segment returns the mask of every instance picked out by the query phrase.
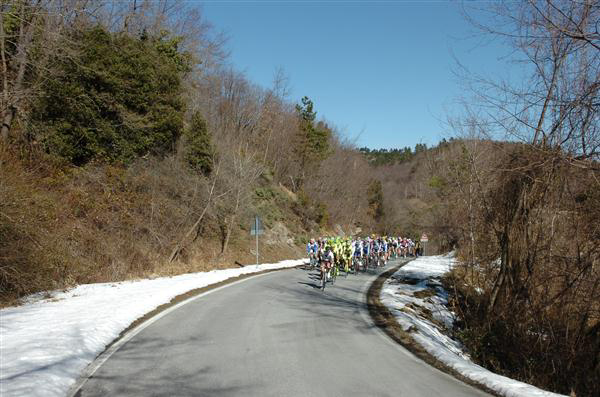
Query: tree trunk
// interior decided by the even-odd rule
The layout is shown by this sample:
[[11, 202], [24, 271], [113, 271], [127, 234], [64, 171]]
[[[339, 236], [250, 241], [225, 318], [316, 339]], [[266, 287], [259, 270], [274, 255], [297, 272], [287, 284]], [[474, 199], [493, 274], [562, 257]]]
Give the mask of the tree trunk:
[[506, 236], [507, 232], [505, 227], [504, 236], [502, 237], [501, 248], [501, 258], [500, 271], [493, 286], [487, 311], [490, 315], [495, 309], [500, 291], [504, 288], [504, 284], [506, 279], [506, 272], [508, 257], [508, 242]]
[[[12, 124], [17, 112], [17, 107], [22, 99], [23, 83], [28, 62], [28, 54], [33, 38], [35, 27], [38, 17], [36, 10], [32, 10], [31, 20], [26, 20], [25, 6], [24, 2], [21, 7], [20, 24], [17, 45], [17, 50], [15, 58], [18, 68], [12, 87], [13, 96], [10, 102], [12, 104], [5, 103], [6, 109], [2, 118], [2, 125], [0, 133], [0, 138], [4, 141], [8, 140], [9, 135]], [[4, 30], [2, 24], [2, 43], [3, 81], [4, 100], [8, 102], [8, 88], [6, 72], [7, 68], [7, 63], [4, 45]]]
[[222, 255], [226, 252], [230, 238], [231, 234], [239, 208], [241, 199], [241, 192], [242, 191], [238, 190], [236, 196], [236, 203], [233, 211], [230, 218], [229, 223], [226, 227], [228, 227], [227, 228], [224, 241], [222, 246], [221, 255]]
[[1, 138], [4, 142], [8, 141], [9, 136], [12, 123], [13, 120], [16, 112], [16, 108], [12, 106], [6, 110], [6, 111], [2, 120], [2, 125], [0, 135]]
[[8, 104], [9, 100], [8, 91], [8, 72], [6, 56], [5, 41], [5, 35], [3, 22], [3, 18], [0, 18], [0, 59], [2, 63], [2, 70], [3, 74], [2, 81], [2, 101], [0, 107], [2, 110], [2, 124], [0, 134], [0, 138], [5, 142], [8, 138], [13, 115], [10, 120], [6, 120], [11, 112]]
[[218, 175], [219, 175], [220, 165], [217, 165], [209, 192], [207, 203], [202, 212], [196, 221], [193, 225], [184, 236], [176, 245], [171, 254], [169, 258], [169, 262], [173, 262], [179, 256], [192, 233], [196, 232], [193, 241], [195, 241], [198, 237], [200, 224], [212, 203], [213, 199], [217, 199], [226, 193], [221, 194], [215, 198], [214, 193], [216, 183]]
[[231, 234], [231, 233], [233, 226], [234, 217], [232, 216], [228, 225], [226, 226], [227, 228], [225, 236], [222, 247], [221, 255], [224, 255], [227, 249]]
[[197, 238], [197, 231], [209, 207], [211, 202], [209, 197], [209, 200], [207, 204], [204, 208], [201, 214], [193, 225], [184, 236], [179, 243], [177, 243], [171, 254], [169, 258], [169, 262], [173, 262], [180, 254], [185, 246], [186, 241], [196, 230], [196, 236], [194, 240]]

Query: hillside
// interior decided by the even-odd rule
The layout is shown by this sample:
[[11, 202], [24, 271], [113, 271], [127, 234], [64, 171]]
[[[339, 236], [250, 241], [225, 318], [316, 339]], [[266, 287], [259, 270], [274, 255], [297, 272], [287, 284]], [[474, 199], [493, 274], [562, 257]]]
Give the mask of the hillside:
[[[158, 4], [146, 3], [157, 12], [105, 16], [103, 8], [91, 9], [86, 4], [66, 5], [58, 15], [49, 3], [27, 3], [2, 14], [3, 29], [11, 40], [1, 42], [6, 69], [1, 108], [3, 121], [0, 148], [0, 301], [5, 305], [31, 293], [68, 287], [81, 283], [102, 282], [236, 266], [255, 262], [255, 244], [249, 229], [255, 215], [261, 216], [266, 232], [261, 238], [260, 261], [271, 261], [303, 255], [306, 239], [322, 234], [348, 233], [360, 228], [365, 234], [379, 231], [382, 218], [374, 212], [384, 204], [369, 189], [375, 182], [370, 165], [358, 151], [342, 142], [334, 128], [317, 118], [317, 107], [308, 96], [297, 101], [286, 98], [277, 80], [271, 88], [258, 87], [229, 65], [218, 42], [210, 30], [200, 29], [204, 21], [176, 12], [164, 15]], [[183, 32], [176, 30], [184, 20], [199, 28]], [[44, 40], [44, 30], [53, 40]]]
[[600, 257], [598, 226], [600, 222], [600, 198], [598, 186], [598, 162], [591, 160], [581, 163], [575, 162], [567, 152], [554, 148], [541, 148], [519, 143], [493, 141], [482, 139], [459, 139], [421, 153], [410, 160], [376, 167], [374, 173], [382, 183], [386, 205], [386, 230], [401, 229], [411, 236], [423, 231], [434, 237], [430, 247], [444, 251], [454, 250], [461, 261], [445, 281], [452, 307], [459, 320], [454, 332], [477, 363], [497, 373], [561, 393], [588, 396], [597, 394], [597, 380], [600, 375], [600, 306], [598, 261]]

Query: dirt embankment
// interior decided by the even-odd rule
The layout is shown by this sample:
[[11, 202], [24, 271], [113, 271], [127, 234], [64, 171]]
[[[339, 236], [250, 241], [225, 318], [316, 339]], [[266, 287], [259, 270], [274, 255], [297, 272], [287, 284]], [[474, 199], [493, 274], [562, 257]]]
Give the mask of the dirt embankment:
[[227, 247], [223, 253], [224, 225], [231, 225], [228, 219], [221, 219], [218, 209], [222, 202], [214, 202], [175, 261], [169, 261], [170, 255], [196, 221], [206, 205], [205, 181], [192, 173], [175, 158], [145, 160], [128, 167], [97, 164], [79, 168], [44, 162], [30, 163], [10, 151], [0, 151], [0, 307], [16, 304], [19, 298], [37, 292], [67, 288], [80, 284], [148, 278], [235, 267], [256, 262], [256, 246], [254, 237], [250, 235], [250, 222], [256, 212], [262, 216], [266, 233], [259, 240], [259, 262], [266, 263], [302, 257], [304, 249], [295, 237], [305, 233], [297, 216], [292, 209], [293, 203], [283, 192], [274, 199], [263, 199], [257, 195], [251, 207], [237, 214]]

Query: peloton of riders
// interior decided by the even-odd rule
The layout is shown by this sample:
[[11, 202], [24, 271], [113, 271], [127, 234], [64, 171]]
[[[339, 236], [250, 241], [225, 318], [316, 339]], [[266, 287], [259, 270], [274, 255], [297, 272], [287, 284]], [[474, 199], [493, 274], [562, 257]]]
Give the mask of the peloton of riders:
[[362, 238], [340, 237], [331, 237], [311, 238], [306, 247], [311, 267], [321, 267], [321, 278], [325, 277], [330, 278], [335, 277], [342, 268], [346, 274], [351, 272], [357, 274], [359, 270], [365, 271], [369, 268], [375, 268], [386, 265], [389, 259], [393, 258], [422, 255], [422, 249], [419, 241], [414, 242], [411, 238], [379, 236], [373, 236]]

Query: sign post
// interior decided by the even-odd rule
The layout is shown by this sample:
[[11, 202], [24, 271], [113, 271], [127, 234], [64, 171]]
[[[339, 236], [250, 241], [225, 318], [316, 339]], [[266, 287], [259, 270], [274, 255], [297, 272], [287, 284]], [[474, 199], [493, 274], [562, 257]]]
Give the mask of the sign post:
[[423, 243], [423, 256], [425, 252], [425, 248], [427, 244], [427, 243], [429, 240], [427, 234], [423, 233], [422, 234], [420, 240], [421, 243]]
[[263, 234], [262, 224], [260, 219], [258, 215], [255, 215], [255, 218], [253, 223], [251, 227], [251, 235], [257, 236], [256, 237], [256, 264], [258, 267], [259, 261], [259, 251], [258, 238], [259, 234]]

